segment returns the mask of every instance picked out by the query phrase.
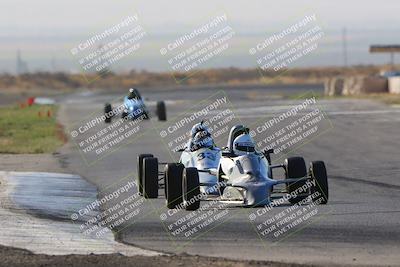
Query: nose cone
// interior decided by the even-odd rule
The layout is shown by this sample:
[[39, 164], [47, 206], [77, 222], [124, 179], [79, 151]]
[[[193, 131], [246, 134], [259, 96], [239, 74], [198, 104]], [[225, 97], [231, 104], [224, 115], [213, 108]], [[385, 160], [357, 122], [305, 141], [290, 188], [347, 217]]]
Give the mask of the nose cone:
[[206, 173], [199, 173], [199, 177], [200, 183], [211, 184], [213, 184], [213, 186], [209, 185], [210, 186], [201, 186], [200, 189], [202, 193], [206, 193], [212, 195], [219, 195], [219, 188], [217, 184], [218, 180], [216, 176]]
[[262, 175], [247, 174], [247, 179], [243, 179], [238, 183], [233, 186], [238, 186], [245, 189], [245, 200], [244, 204], [248, 206], [262, 206], [267, 205], [271, 202], [270, 197], [270, 190], [271, 186], [276, 182], [267, 178]]
[[270, 192], [269, 187], [267, 182], [263, 181], [264, 182], [258, 182], [250, 183], [246, 184], [246, 192], [245, 205], [252, 206], [262, 206], [266, 205], [270, 203]]

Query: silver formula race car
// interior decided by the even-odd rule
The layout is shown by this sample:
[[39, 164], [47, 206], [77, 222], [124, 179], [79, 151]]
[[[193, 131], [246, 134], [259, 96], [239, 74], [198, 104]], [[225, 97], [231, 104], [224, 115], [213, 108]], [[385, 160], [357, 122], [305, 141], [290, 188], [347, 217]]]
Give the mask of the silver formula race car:
[[[121, 117], [125, 119], [128, 118], [134, 120], [139, 118], [148, 119], [150, 118], [150, 114], [149, 110], [145, 104], [143, 99], [138, 90], [134, 88], [131, 88], [128, 95], [124, 97], [123, 102], [124, 103], [114, 110], [110, 103], [106, 103], [104, 108], [105, 120], [106, 123], [110, 123], [113, 117], [121, 113]], [[160, 121], [167, 121], [166, 106], [164, 101], [157, 101], [155, 109], [155, 113]]]
[[[157, 158], [150, 154], [142, 154], [138, 156], [138, 186], [141, 194], [146, 198], [157, 198], [159, 189], [164, 188], [167, 207], [171, 209], [178, 208], [189, 210], [195, 210], [199, 208], [202, 200], [218, 199], [222, 201], [230, 201], [246, 207], [252, 207], [268, 205], [275, 198], [283, 198], [293, 204], [303, 201], [311, 200], [319, 204], [326, 204], [328, 200], [328, 185], [326, 169], [323, 161], [313, 161], [307, 169], [304, 159], [300, 157], [293, 157], [285, 159], [283, 164], [272, 165], [270, 156], [274, 150], [260, 152], [255, 149], [254, 142], [249, 134], [249, 129], [241, 125], [234, 126], [230, 131], [227, 147], [221, 149], [215, 146], [210, 133], [205, 125], [201, 123], [194, 126], [191, 133], [191, 138], [184, 149], [180, 150], [181, 154], [179, 162], [175, 163], [160, 163]], [[281, 179], [273, 178], [273, 171], [279, 168], [283, 169], [285, 176]], [[159, 171], [159, 166], [165, 165], [163, 170]], [[284, 189], [274, 189], [279, 187]]]

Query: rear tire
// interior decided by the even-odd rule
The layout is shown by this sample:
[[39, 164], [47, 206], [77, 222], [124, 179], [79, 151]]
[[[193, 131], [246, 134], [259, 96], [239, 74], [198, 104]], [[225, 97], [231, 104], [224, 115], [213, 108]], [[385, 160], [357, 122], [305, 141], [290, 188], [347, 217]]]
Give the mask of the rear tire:
[[143, 162], [144, 158], [153, 157], [153, 155], [151, 154], [139, 154], [137, 158], [137, 170], [138, 174], [137, 179], [137, 183], [138, 191], [140, 195], [143, 195]]
[[316, 182], [315, 186], [311, 187], [311, 194], [315, 194], [319, 193], [317, 196], [313, 197], [313, 201], [318, 203], [319, 204], [327, 204], [329, 197], [328, 182], [326, 169], [325, 165], [323, 161], [314, 161], [310, 163], [310, 174], [312, 178]]
[[108, 113], [112, 111], [112, 105], [110, 103], [106, 103], [104, 109], [105, 119], [105, 123], [111, 123], [112, 119], [112, 116], [107, 115]]
[[[303, 178], [307, 176], [307, 168], [303, 157], [291, 157], [286, 159], [285, 159], [284, 163], [286, 172], [286, 178], [288, 179], [299, 178]], [[295, 191], [306, 183], [306, 180], [302, 181], [300, 181], [286, 184], [287, 192], [290, 194]], [[295, 204], [301, 201], [306, 198], [308, 196], [307, 192], [304, 192], [304, 194], [294, 197], [295, 198], [290, 197], [288, 201], [292, 204]]]
[[159, 197], [158, 196], [158, 159], [154, 157], [148, 157], [143, 159], [143, 194], [145, 198], [149, 198], [150, 199]]
[[157, 115], [159, 120], [161, 121], [165, 121], [167, 120], [166, 109], [165, 102], [163, 101], [158, 101], [157, 104]]
[[198, 173], [197, 168], [191, 167], [183, 169], [182, 180], [182, 188], [183, 198], [185, 205], [185, 209], [189, 211], [193, 211], [198, 209], [200, 206], [200, 188], [199, 177]]
[[165, 178], [164, 177], [165, 183], [165, 195], [168, 209], [174, 209], [178, 207], [182, 204], [183, 200], [182, 195], [182, 177], [184, 168], [183, 164], [179, 163], [170, 163], [165, 166], [164, 172]]

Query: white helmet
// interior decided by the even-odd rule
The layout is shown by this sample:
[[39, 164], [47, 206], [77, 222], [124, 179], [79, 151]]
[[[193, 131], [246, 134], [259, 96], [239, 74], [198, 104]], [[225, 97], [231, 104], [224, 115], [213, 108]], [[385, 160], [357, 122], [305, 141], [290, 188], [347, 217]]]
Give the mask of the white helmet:
[[204, 132], [210, 133], [209, 129], [208, 128], [203, 122], [203, 121], [201, 122], [196, 124], [192, 127], [191, 132], [191, 138], [194, 138], [197, 133], [201, 131], [206, 131]]
[[214, 142], [208, 127], [202, 122], [194, 125], [191, 130], [190, 147], [191, 150], [194, 151], [200, 148], [213, 146]]
[[255, 153], [255, 145], [249, 134], [245, 133], [243, 133], [234, 139], [233, 146], [233, 151], [235, 155], [239, 156], [244, 155], [250, 153]]
[[201, 148], [212, 147], [213, 145], [213, 140], [210, 133], [204, 130], [203, 130], [196, 133], [192, 141], [192, 145], [193, 144], [192, 150], [196, 150]]
[[130, 88], [129, 90], [128, 99], [134, 99], [139, 98], [138, 90], [133, 88]]

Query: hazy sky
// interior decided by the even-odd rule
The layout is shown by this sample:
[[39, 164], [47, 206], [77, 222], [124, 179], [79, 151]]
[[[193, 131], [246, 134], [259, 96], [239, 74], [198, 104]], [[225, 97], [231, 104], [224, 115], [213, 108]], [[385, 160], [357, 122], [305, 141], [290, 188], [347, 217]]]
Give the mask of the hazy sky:
[[138, 14], [140, 24], [148, 34], [140, 52], [134, 60], [118, 65], [121, 69], [138, 68], [153, 70], [166, 70], [160, 59], [159, 49], [169, 40], [189, 32], [218, 15], [227, 14], [229, 24], [236, 32], [235, 47], [223, 56], [218, 66], [254, 67], [254, 61], [248, 56], [248, 49], [263, 38], [274, 32], [278, 32], [307, 15], [315, 14], [326, 35], [316, 55], [298, 63], [304, 65], [335, 65], [342, 64], [342, 46], [341, 31], [343, 27], [347, 28], [349, 64], [371, 64], [387, 62], [387, 55], [369, 55], [368, 46], [373, 43], [400, 43], [400, 21], [400, 0], [367, 1], [361, 0], [279, 0], [275, 1], [265, 0], [159, 0], [155, 1], [147, 0], [134, 1], [130, 0], [0, 0], [0, 72], [15, 72], [17, 49], [21, 50], [22, 57], [26, 60], [31, 70], [73, 70], [74, 63], [69, 50], [81, 41], [114, 25], [129, 15]]
[[217, 13], [226, 12], [231, 23], [235, 25], [238, 30], [252, 32], [262, 32], [265, 27], [273, 28], [281, 26], [294, 17], [302, 16], [304, 13], [315, 12], [324, 25], [325, 29], [347, 27], [362, 29], [366, 28], [371, 29], [388, 27], [393, 28], [398, 28], [400, 24], [400, 2], [396, 0], [368, 1], [362, 0], [317, 0], [313, 1], [305, 0], [281, 0], [277, 1], [259, 0], [203, 0], [199, 1], [187, 0], [159, 0], [155, 1], [147, 0], [139, 1], [123, 0], [9, 0], [0, 0], [0, 35], [46, 35], [50, 33], [86, 32], [108, 25], [130, 13], [138, 13], [143, 23], [147, 26], [149, 31], [156, 34], [172, 32], [196, 25], [204, 18]]

